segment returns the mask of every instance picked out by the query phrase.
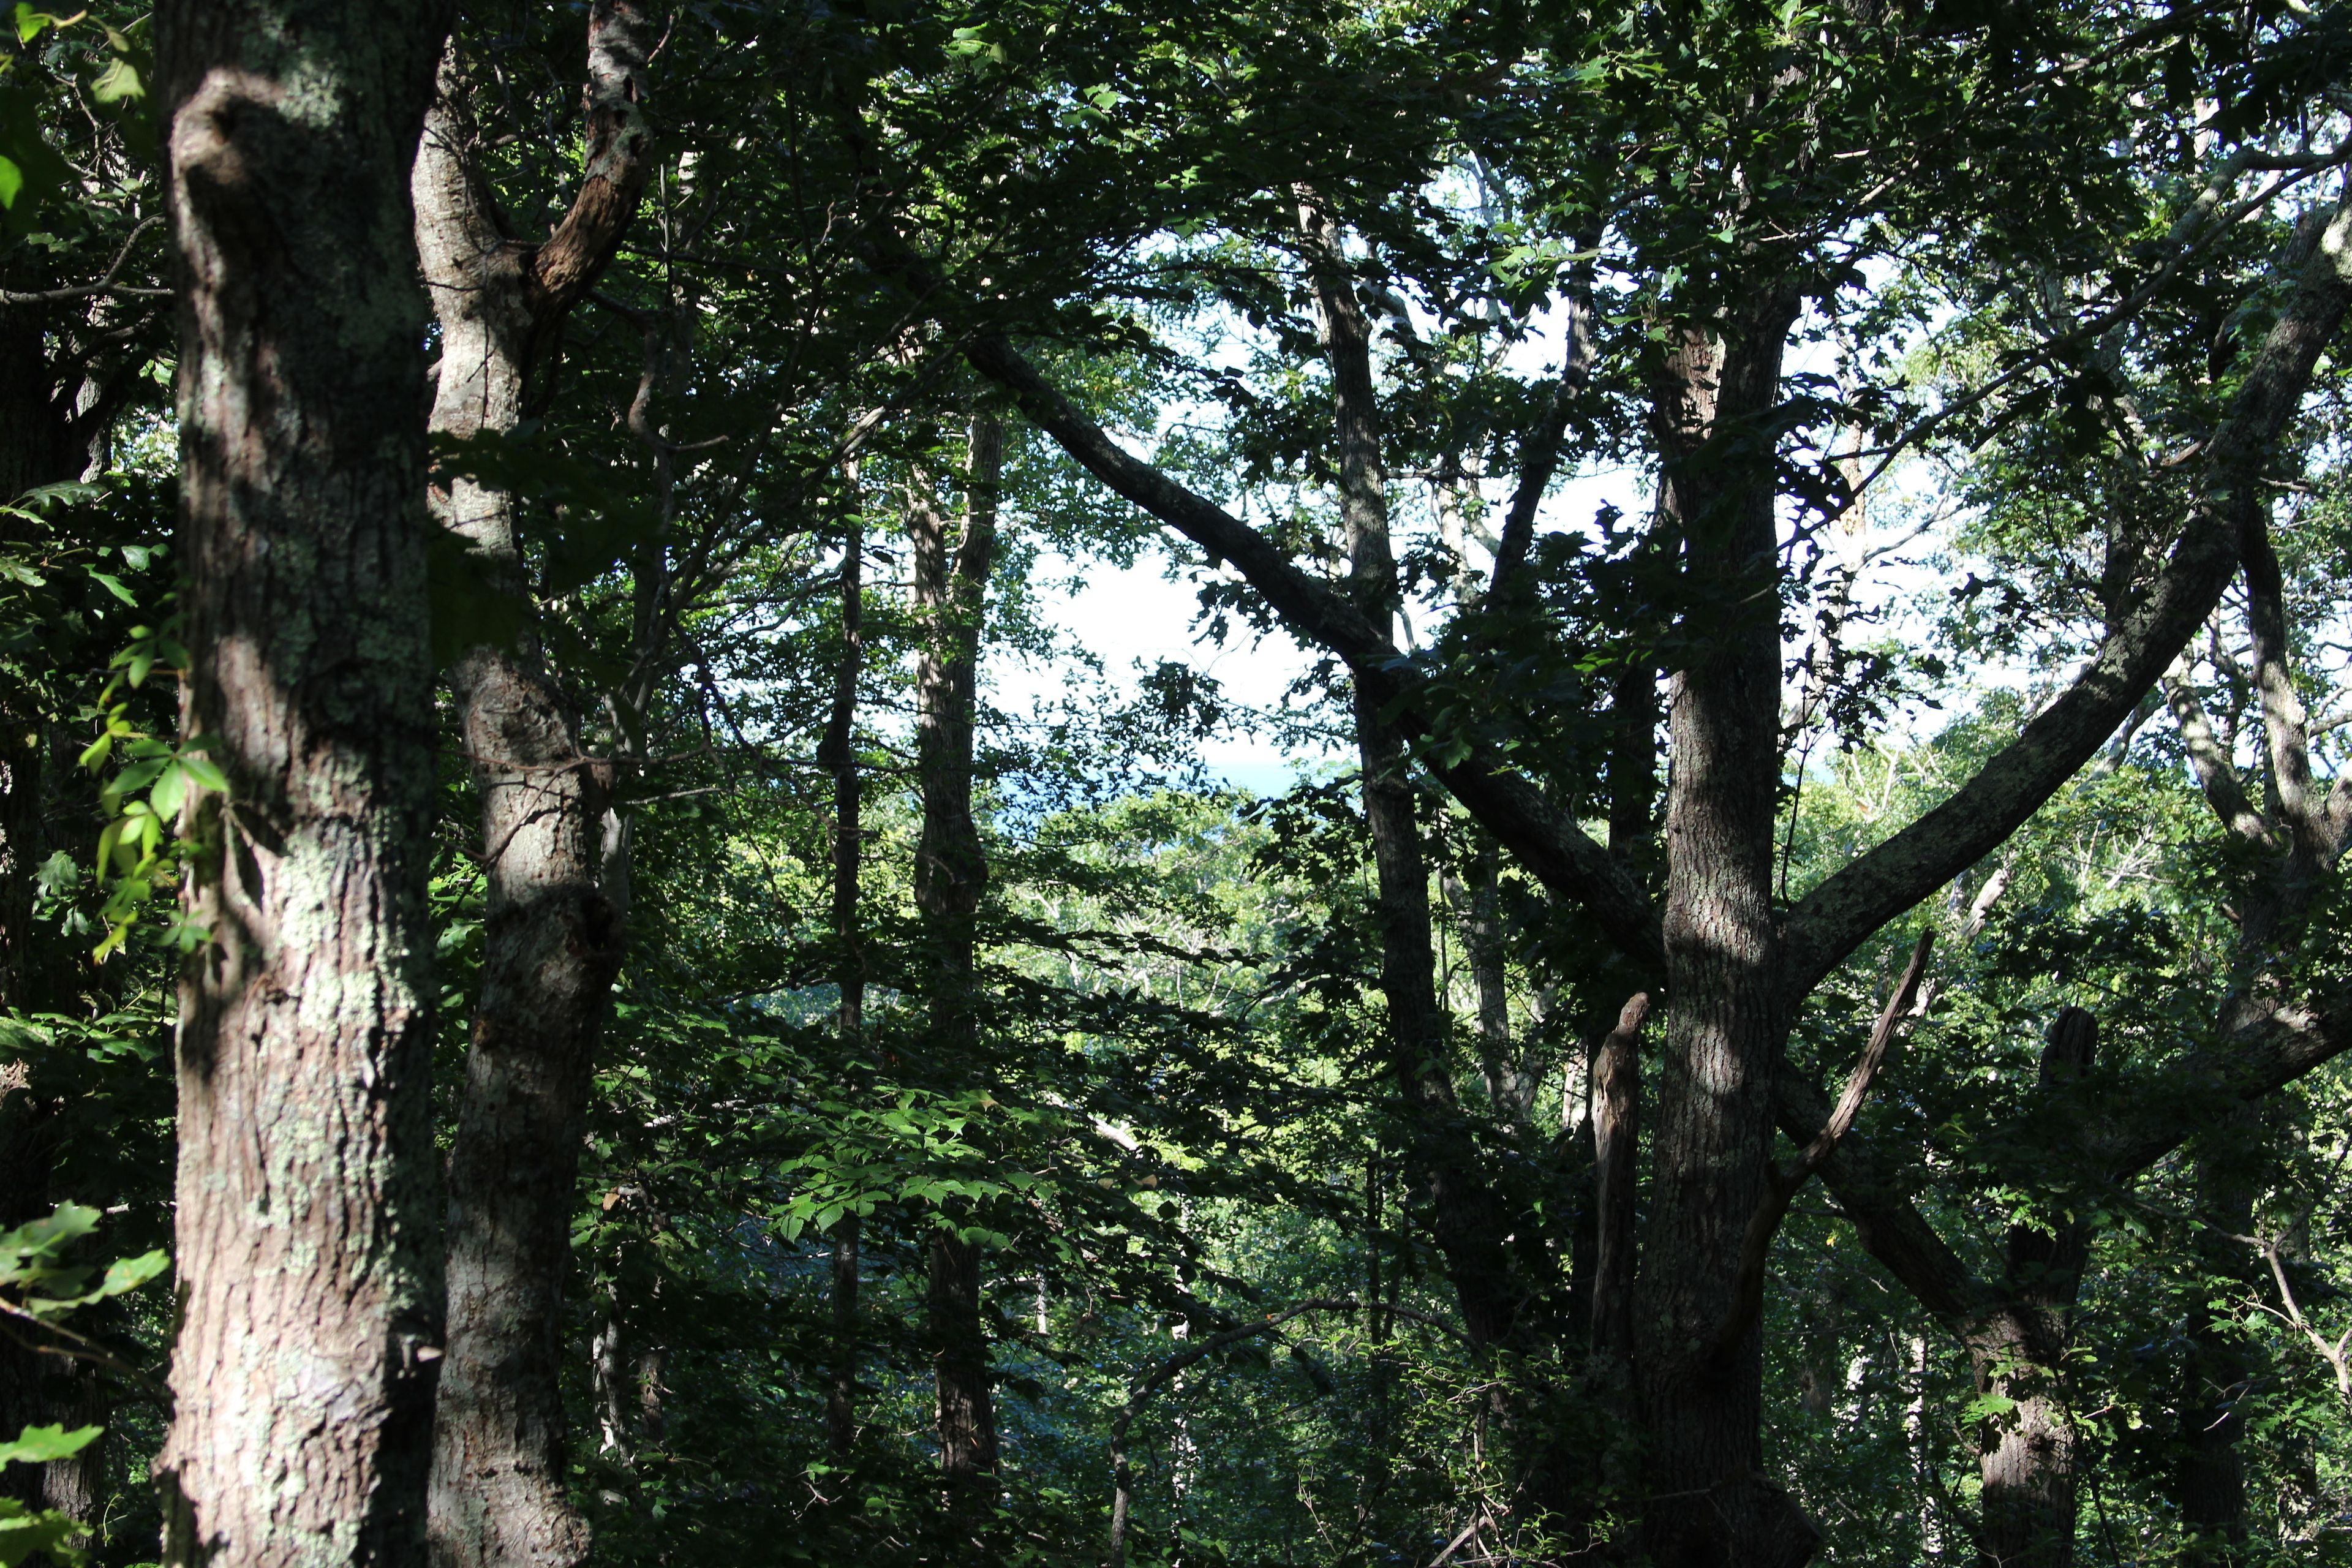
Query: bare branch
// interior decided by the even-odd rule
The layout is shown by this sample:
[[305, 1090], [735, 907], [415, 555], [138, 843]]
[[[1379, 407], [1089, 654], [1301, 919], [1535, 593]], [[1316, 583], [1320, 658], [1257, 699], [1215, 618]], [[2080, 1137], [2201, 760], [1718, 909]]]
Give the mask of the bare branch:
[[151, 216], [137, 222], [99, 283], [42, 291], [22, 292], [0, 289], [0, 305], [23, 306], [68, 301], [106, 293], [139, 298], [167, 298], [173, 292], [169, 289], [115, 286], [141, 235], [163, 221], [160, 216]]

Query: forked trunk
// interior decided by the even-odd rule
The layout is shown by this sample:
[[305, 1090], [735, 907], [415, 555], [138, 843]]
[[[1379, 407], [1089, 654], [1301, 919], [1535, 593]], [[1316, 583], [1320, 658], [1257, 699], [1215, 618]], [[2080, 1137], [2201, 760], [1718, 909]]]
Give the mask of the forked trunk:
[[166, 1562], [183, 1568], [411, 1568], [421, 1562], [442, 1302], [431, 1100], [433, 932], [425, 900], [435, 784], [426, 574], [425, 302], [416, 286], [408, 176], [449, 15], [442, 5], [172, 0], [156, 16], [180, 279], [181, 592], [191, 653], [184, 720], [230, 785], [192, 804], [184, 912], [206, 936], [184, 966], [178, 1031], [175, 1411], [154, 1471], [164, 1494]]
[[[587, 1522], [567, 1497], [567, 1443], [560, 1377], [562, 1289], [594, 1051], [622, 957], [626, 894], [605, 871], [619, 841], [609, 764], [585, 753], [572, 702], [541, 656], [514, 494], [461, 478], [433, 496], [437, 520], [461, 542], [478, 581], [487, 638], [461, 653], [449, 673], [466, 757], [479, 800], [486, 900], [482, 971], [448, 1170], [448, 1348], [436, 1416], [432, 1529], [435, 1562], [444, 1568], [574, 1568], [589, 1552]], [[432, 416], [434, 432], [463, 438], [506, 433], [550, 395], [561, 321], [616, 247], [644, 182], [644, 17], [634, 4], [600, 0], [591, 8], [588, 173], [572, 210], [545, 245], [527, 249], [507, 234], [472, 163], [474, 132], [452, 52], [415, 167], [418, 247], [442, 329], [442, 361]]]

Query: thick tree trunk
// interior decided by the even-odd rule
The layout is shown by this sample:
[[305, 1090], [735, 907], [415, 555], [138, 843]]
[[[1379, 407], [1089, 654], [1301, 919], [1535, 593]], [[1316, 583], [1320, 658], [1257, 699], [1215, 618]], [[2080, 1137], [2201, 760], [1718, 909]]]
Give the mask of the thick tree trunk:
[[[594, 1051], [622, 958], [625, 898], [605, 874], [612, 853], [611, 765], [585, 753], [573, 705], [540, 655], [513, 494], [461, 479], [433, 497], [440, 521], [462, 540], [497, 614], [491, 638], [465, 651], [449, 673], [465, 752], [479, 799], [487, 898], [483, 964], [448, 1174], [448, 1349], [436, 1415], [432, 1538], [439, 1568], [572, 1568], [588, 1555], [588, 1524], [566, 1494], [567, 1441], [560, 1379], [562, 1289]], [[431, 421], [435, 432], [462, 437], [507, 432], [551, 398], [561, 322], [617, 247], [645, 181], [644, 68], [646, 18], [629, 0], [597, 0], [589, 12], [588, 173], [572, 210], [545, 245], [527, 248], [506, 233], [470, 160], [474, 132], [451, 54], [415, 166], [418, 247], [442, 329], [442, 360]]]
[[[1979, 1393], [2012, 1400], [2014, 1408], [1986, 1421], [1980, 1438], [1981, 1519], [1979, 1545], [1980, 1568], [2065, 1568], [2072, 1561], [2077, 1513], [2076, 1443], [2063, 1396], [2063, 1370], [2072, 1312], [2088, 1258], [2089, 1230], [2071, 1221], [2050, 1230], [2014, 1226], [2009, 1236], [2005, 1303], [1969, 1338]], [[2067, 1007], [2053, 1021], [2041, 1065], [2041, 1089], [2045, 1095], [2083, 1078], [2095, 1060], [2097, 1031], [2095, 1018], [2079, 1007]]]
[[188, 733], [203, 738], [230, 787], [192, 804], [185, 912], [208, 936], [188, 961], [181, 985], [176, 1264], [181, 1318], [171, 1376], [176, 1408], [155, 1473], [164, 1496], [166, 1562], [238, 1568], [420, 1564], [442, 1307], [431, 1119], [432, 934], [425, 899], [434, 788], [426, 584], [425, 302], [416, 288], [408, 179], [448, 12], [435, 4], [390, 9], [325, 0], [173, 0], [157, 12], [157, 44], [182, 283], [179, 379]]
[[1771, 1086], [1785, 1032], [1770, 871], [1780, 757], [1780, 633], [1773, 468], [1760, 432], [1777, 398], [1782, 345], [1797, 300], [1785, 286], [1769, 285], [1729, 322], [1722, 343], [1688, 332], [1670, 355], [1660, 382], [1655, 422], [1664, 457], [1665, 519], [1680, 529], [1685, 560], [1683, 624], [1691, 656], [1671, 680], [1664, 939], [1669, 1000], [1664, 1057], [1656, 1101], [1653, 1202], [1643, 1249], [1636, 1346], [1650, 1509], [1644, 1536], [1660, 1568], [1799, 1568], [1818, 1543], [1818, 1531], [1761, 1473], [1760, 1331], [1751, 1326], [1727, 1355], [1707, 1350], [1730, 1315], [1744, 1234], [1762, 1197], [1771, 1134]]
[[[918, 669], [917, 750], [923, 816], [914, 876], [915, 900], [925, 919], [932, 1046], [937, 1058], [952, 1069], [974, 1063], [980, 1048], [976, 963], [976, 918], [989, 876], [985, 853], [972, 813], [975, 687], [986, 591], [994, 556], [1003, 431], [998, 419], [981, 416], [972, 420], [968, 457], [970, 491], [961, 539], [950, 542], [946, 521], [926, 490], [910, 489], [908, 526], [912, 551], [916, 605], [925, 638]], [[942, 1225], [929, 1240], [929, 1328], [933, 1346], [940, 1461], [952, 1510], [977, 1510], [994, 1494], [997, 1452], [988, 1350], [981, 1312], [980, 1248]]]
[[1979, 1394], [1998, 1394], [2012, 1402], [2012, 1408], [1988, 1421], [1979, 1447], [1982, 1515], [1978, 1552], [1980, 1568], [2063, 1568], [2072, 1562], [2077, 1505], [2074, 1437], [2059, 1389], [2057, 1365], [2063, 1352], [2064, 1325], [2056, 1316], [2017, 1302], [1972, 1337], [1969, 1345]]

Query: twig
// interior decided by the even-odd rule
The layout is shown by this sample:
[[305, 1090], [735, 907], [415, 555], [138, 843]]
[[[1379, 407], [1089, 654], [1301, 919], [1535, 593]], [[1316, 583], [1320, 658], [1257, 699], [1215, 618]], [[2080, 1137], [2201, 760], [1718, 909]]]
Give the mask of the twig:
[[136, 223], [109, 268], [98, 283], [42, 291], [22, 292], [0, 289], [0, 304], [19, 306], [68, 301], [110, 291], [141, 298], [169, 297], [169, 289], [115, 288], [115, 282], [128, 260], [131, 252], [142, 232], [163, 221], [159, 216], [150, 216]]
[[[1167, 1358], [1134, 1384], [1128, 1401], [1112, 1423], [1108, 1443], [1114, 1475], [1114, 1506], [1106, 1558], [1107, 1568], [1123, 1568], [1132, 1500], [1132, 1475], [1127, 1454], [1127, 1436], [1137, 1415], [1181, 1372], [1222, 1349], [1256, 1336], [1277, 1332], [1284, 1325], [1303, 1315], [1319, 1311], [1348, 1312], [1363, 1309], [1364, 1303], [1352, 1298], [1316, 1300], [1303, 1302], [1257, 1321], [1221, 1331]], [[1441, 1321], [1388, 1303], [1380, 1303], [1381, 1312], [1418, 1321], [1466, 1343], [1466, 1337]]]
[[1730, 1355], [1760, 1315], [1764, 1280], [1770, 1246], [1799, 1189], [1829, 1160], [1838, 1142], [1852, 1127], [1885, 1057], [1901, 1020], [1908, 1014], [1920, 984], [1934, 939], [1933, 929], [1922, 931], [1897, 988], [1885, 1005], [1826, 1123], [1789, 1168], [1766, 1167], [1765, 1192], [1753, 1215], [1743, 1242], [1732, 1307], [1708, 1347], [1711, 1360]]

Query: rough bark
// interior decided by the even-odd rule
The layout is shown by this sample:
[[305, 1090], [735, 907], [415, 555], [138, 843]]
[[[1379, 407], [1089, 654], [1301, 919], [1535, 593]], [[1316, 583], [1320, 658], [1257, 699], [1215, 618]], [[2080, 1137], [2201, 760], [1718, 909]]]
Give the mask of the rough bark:
[[1798, 302], [1792, 288], [1769, 283], [1714, 337], [1685, 332], [1660, 371], [1653, 414], [1664, 460], [1664, 519], [1681, 532], [1687, 600], [1681, 616], [1687, 661], [1671, 675], [1666, 896], [1663, 924], [1670, 1001], [1653, 1143], [1655, 1165], [1640, 1275], [1637, 1352], [1648, 1496], [1644, 1537], [1663, 1568], [1794, 1568], [1810, 1558], [1819, 1532], [1760, 1472], [1761, 1333], [1751, 1324], [1723, 1357], [1706, 1348], [1731, 1314], [1744, 1237], [1762, 1197], [1772, 1128], [1772, 1085], [1786, 1023], [1780, 1004], [1780, 935], [1771, 906], [1770, 869], [1779, 760], [1780, 648], [1773, 479], [1767, 417], [1777, 401], [1782, 345]]
[[[931, 1048], [938, 1060], [964, 1068], [977, 1061], [980, 1045], [976, 964], [976, 919], [989, 877], [985, 851], [972, 812], [976, 678], [986, 591], [995, 552], [1003, 434], [1000, 421], [984, 416], [972, 420], [969, 453], [969, 495], [960, 538], [950, 540], [948, 522], [928, 493], [910, 489], [908, 521], [917, 611], [926, 637], [918, 664], [917, 765], [923, 816], [913, 882], [916, 903], [925, 920]], [[975, 1510], [994, 1495], [997, 1453], [988, 1347], [982, 1318], [981, 1248], [943, 1225], [932, 1232], [927, 1247], [929, 1328], [933, 1347], [938, 1436], [951, 1511]]]
[[230, 782], [192, 804], [185, 912], [206, 933], [181, 984], [176, 1249], [181, 1321], [173, 1359], [173, 1419], [154, 1471], [164, 1496], [166, 1562], [227, 1568], [420, 1563], [442, 1302], [431, 1116], [432, 934], [425, 896], [434, 788], [425, 559], [425, 301], [416, 287], [408, 178], [448, 13], [436, 5], [388, 9], [332, 0], [176, 0], [157, 12], [158, 58], [181, 279], [179, 380], [182, 598], [191, 654], [184, 720]]
[[[463, 542], [504, 632], [463, 651], [449, 673], [464, 750], [480, 803], [486, 908], [483, 966], [448, 1172], [448, 1345], [436, 1419], [432, 1534], [435, 1563], [446, 1568], [571, 1568], [588, 1554], [588, 1525], [566, 1496], [566, 1428], [559, 1379], [562, 1289], [594, 1050], [622, 957], [625, 897], [609, 884], [612, 768], [583, 749], [576, 707], [541, 656], [519, 534], [519, 497], [460, 478], [433, 494], [437, 519]], [[562, 322], [617, 248], [646, 181], [649, 136], [643, 110], [648, 19], [631, 0], [596, 0], [589, 12], [586, 172], [570, 211], [543, 245], [527, 246], [509, 235], [470, 160], [474, 133], [452, 47], [414, 169], [418, 248], [442, 330], [442, 356], [431, 421], [435, 433], [461, 437], [502, 434], [551, 402]]]

